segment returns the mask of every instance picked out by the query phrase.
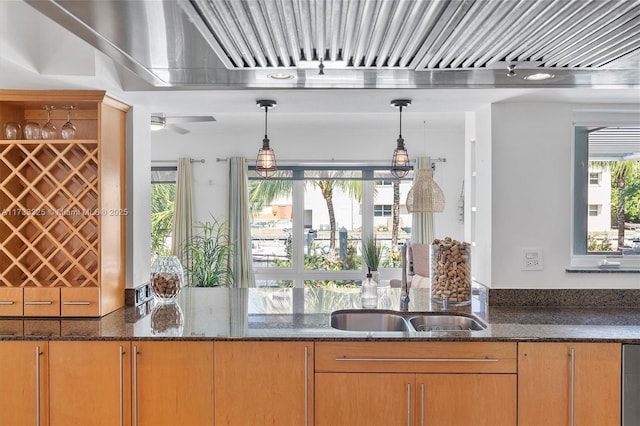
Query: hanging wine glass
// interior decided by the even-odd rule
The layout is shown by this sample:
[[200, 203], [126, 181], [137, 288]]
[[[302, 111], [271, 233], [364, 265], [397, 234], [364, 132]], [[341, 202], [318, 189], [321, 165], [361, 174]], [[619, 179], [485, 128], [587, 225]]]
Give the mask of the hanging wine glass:
[[47, 121], [43, 127], [42, 126], [41, 133], [42, 139], [47, 139], [49, 140], [57, 138], [57, 130], [55, 126], [51, 122], [51, 111], [56, 108], [52, 105], [46, 105], [42, 107], [47, 110]]
[[74, 124], [70, 120], [70, 111], [75, 109], [76, 107], [72, 105], [67, 105], [62, 108], [67, 109], [67, 121], [61, 129], [61, 137], [66, 140], [75, 138], [76, 128]]
[[41, 138], [41, 128], [39, 124], [36, 122], [30, 121], [25, 123], [24, 130], [24, 135], [25, 139], [30, 140], [36, 140]]
[[5, 139], [9, 140], [13, 140], [20, 139], [22, 131], [21, 125], [19, 123], [15, 122], [7, 122], [4, 127], [5, 133]]

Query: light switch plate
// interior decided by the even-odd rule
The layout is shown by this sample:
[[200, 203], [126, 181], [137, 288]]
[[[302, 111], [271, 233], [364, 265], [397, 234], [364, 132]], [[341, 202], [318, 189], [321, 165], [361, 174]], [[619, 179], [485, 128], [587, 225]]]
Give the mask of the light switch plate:
[[522, 250], [522, 271], [532, 271], [543, 270], [543, 254], [542, 249], [538, 248], [526, 248]]

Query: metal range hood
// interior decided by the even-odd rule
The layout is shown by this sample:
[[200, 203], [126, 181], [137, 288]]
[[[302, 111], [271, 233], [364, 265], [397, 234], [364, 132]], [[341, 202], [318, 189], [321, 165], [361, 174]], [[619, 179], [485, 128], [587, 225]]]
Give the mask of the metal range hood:
[[[141, 82], [125, 89], [134, 90], [157, 87], [196, 88], [406, 88], [541, 87], [626, 87], [640, 84], [640, 3], [626, 0], [420, 0], [135, 0], [26, 0], [30, 5], [86, 41], [138, 76]], [[527, 80], [523, 78], [543, 72], [554, 76], [546, 80]]]

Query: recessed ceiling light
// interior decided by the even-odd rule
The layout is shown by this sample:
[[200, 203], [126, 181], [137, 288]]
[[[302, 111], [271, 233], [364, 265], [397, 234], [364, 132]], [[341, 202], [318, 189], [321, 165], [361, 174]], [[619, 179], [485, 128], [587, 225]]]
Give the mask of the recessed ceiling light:
[[268, 78], [278, 80], [288, 80], [296, 78], [293, 76], [295, 75], [284, 73], [272, 73], [267, 75]]
[[524, 77], [525, 80], [538, 81], [543, 80], [550, 79], [554, 77], [554, 75], [549, 73], [536, 73], [534, 74], [528, 75]]

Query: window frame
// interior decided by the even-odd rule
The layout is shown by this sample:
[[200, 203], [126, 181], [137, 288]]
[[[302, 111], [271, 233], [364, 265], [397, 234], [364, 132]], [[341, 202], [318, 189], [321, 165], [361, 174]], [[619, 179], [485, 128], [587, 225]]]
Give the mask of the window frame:
[[[374, 204], [373, 207], [373, 211], [374, 217], [380, 217], [384, 218], [393, 216], [393, 204]], [[380, 207], [379, 212], [382, 214], [376, 214], [377, 212], [375, 208]]]
[[[594, 186], [600, 186], [602, 183], [602, 172], [589, 172], [589, 185]], [[593, 177], [595, 177], [595, 182], [593, 182]]]
[[[589, 168], [589, 129], [599, 127], [638, 127], [638, 123], [628, 123], [618, 122], [606, 123], [600, 122], [596, 123], [576, 120], [573, 124], [574, 134], [572, 146], [572, 164], [573, 170], [571, 184], [573, 199], [572, 207], [571, 262], [571, 267], [595, 267], [600, 265], [604, 260], [613, 258], [624, 267], [640, 267], [640, 256], [633, 254], [624, 254], [620, 252], [602, 253], [589, 253], [587, 244], [588, 240], [588, 223], [589, 213], [588, 190], [590, 186], [597, 186], [591, 184]], [[599, 172], [599, 184], [602, 185], [602, 172]]]
[[[376, 171], [388, 171], [388, 165], [378, 165], [350, 163], [348, 166], [339, 164], [330, 166], [309, 164], [300, 165], [279, 165], [279, 169], [292, 171], [292, 175], [289, 179], [293, 180], [292, 189], [292, 248], [292, 268], [265, 267], [253, 268], [256, 281], [288, 280], [294, 282], [294, 288], [303, 288], [306, 280], [348, 280], [359, 281], [364, 278], [366, 271], [366, 266], [362, 263], [361, 269], [333, 271], [329, 270], [312, 270], [304, 269], [304, 246], [305, 242], [304, 213], [304, 202], [305, 180], [314, 179], [304, 176], [305, 171], [314, 170], [357, 170], [362, 171], [362, 178], [363, 183], [361, 212], [362, 220], [361, 235], [374, 235], [374, 217], [373, 213], [374, 199], [374, 181], [379, 180], [374, 177]], [[381, 279], [390, 279], [398, 276], [401, 268], [379, 268]], [[247, 165], [250, 173], [249, 180], [262, 179], [255, 175], [255, 165]], [[411, 172], [400, 181], [413, 182], [413, 173]]]

